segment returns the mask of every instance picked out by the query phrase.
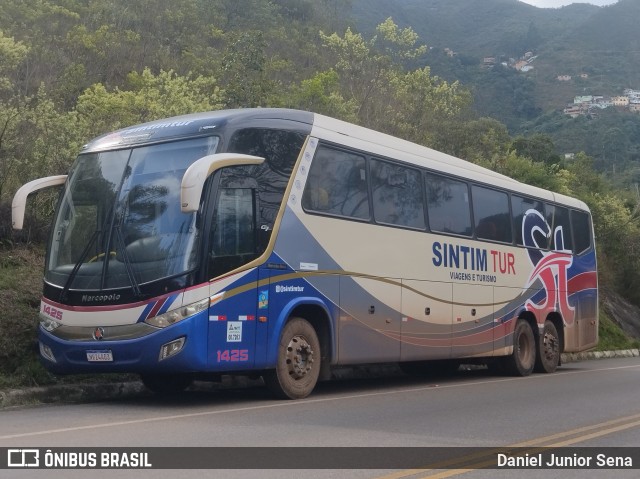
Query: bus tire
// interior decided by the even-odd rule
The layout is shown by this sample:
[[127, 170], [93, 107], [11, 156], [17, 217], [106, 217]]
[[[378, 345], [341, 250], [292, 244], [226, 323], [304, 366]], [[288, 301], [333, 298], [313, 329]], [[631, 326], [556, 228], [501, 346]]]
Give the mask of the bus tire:
[[321, 367], [321, 353], [319, 340], [316, 331], [310, 323], [303, 318], [295, 317], [289, 320], [284, 327], [279, 342], [276, 368], [265, 372], [263, 376], [266, 385], [276, 397], [284, 399], [301, 399], [307, 397], [313, 390], [318, 380]]
[[193, 380], [192, 376], [187, 374], [141, 374], [141, 380], [144, 385], [153, 392], [157, 394], [164, 395], [176, 394], [183, 391], [192, 384]]
[[544, 326], [543, 332], [540, 336], [537, 346], [537, 352], [535, 370], [536, 372], [545, 373], [551, 373], [555, 372], [560, 362], [560, 338], [556, 327], [553, 322], [546, 320]]
[[534, 335], [531, 327], [528, 322], [523, 319], [518, 319], [513, 334], [513, 353], [505, 358], [504, 364], [506, 373], [517, 376], [527, 376], [531, 374], [534, 368], [536, 361], [536, 348]]

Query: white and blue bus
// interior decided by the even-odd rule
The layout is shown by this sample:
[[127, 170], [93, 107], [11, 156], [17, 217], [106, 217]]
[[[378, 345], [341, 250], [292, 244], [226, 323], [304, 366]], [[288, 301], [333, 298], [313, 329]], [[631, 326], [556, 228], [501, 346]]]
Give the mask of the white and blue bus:
[[533, 371], [552, 372], [559, 366], [561, 353], [594, 348], [598, 338], [598, 298], [596, 260], [591, 215], [584, 202], [521, 183], [463, 160], [406, 141], [314, 113], [281, 109], [244, 109], [187, 115], [133, 126], [99, 137], [84, 146], [68, 175], [45, 178], [25, 184], [13, 197], [14, 228], [22, 228], [27, 195], [41, 188], [63, 185], [47, 249], [39, 340], [42, 361], [54, 373], [134, 372], [155, 391], [182, 390], [194, 379], [230, 374], [261, 375], [269, 388], [282, 398], [303, 398], [337, 365], [399, 362], [407, 371], [442, 366], [444, 360], [488, 363], [525, 377]]

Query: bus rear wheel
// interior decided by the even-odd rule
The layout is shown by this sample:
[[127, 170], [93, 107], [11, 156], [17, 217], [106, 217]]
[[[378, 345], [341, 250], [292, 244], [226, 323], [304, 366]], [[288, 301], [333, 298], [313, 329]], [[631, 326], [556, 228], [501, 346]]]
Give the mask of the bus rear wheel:
[[321, 366], [321, 352], [319, 340], [316, 332], [312, 325], [304, 319], [295, 317], [289, 320], [283, 330], [280, 338], [276, 368], [265, 372], [263, 376], [265, 383], [275, 396], [284, 399], [301, 399], [307, 397], [313, 390], [318, 380]]
[[552, 321], [545, 321], [543, 333], [540, 336], [537, 347], [537, 355], [535, 369], [536, 372], [547, 373], [554, 373], [560, 362], [560, 338], [556, 327]]
[[513, 335], [513, 352], [510, 356], [506, 357], [503, 363], [506, 371], [510, 374], [518, 376], [527, 376], [531, 374], [534, 368], [536, 361], [536, 350], [534, 334], [531, 327], [527, 321], [519, 319], [516, 324]]

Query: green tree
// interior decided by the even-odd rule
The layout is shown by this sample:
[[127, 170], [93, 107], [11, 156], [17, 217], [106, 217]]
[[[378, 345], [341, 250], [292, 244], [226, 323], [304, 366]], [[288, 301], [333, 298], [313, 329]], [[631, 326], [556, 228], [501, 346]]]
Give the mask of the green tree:
[[[498, 170], [509, 150], [511, 139], [506, 126], [495, 119], [489, 118], [470, 119], [453, 117], [437, 124], [431, 131], [438, 133], [435, 139], [434, 148], [475, 163], [481, 163], [493, 169]], [[468, 100], [468, 93], [464, 92]]]
[[431, 143], [430, 128], [445, 118], [456, 116], [469, 103], [470, 97], [457, 83], [450, 84], [432, 75], [427, 67], [409, 71], [404, 70], [404, 62], [424, 54], [427, 47], [418, 44], [419, 38], [411, 28], [400, 29], [390, 18], [377, 27], [375, 36], [368, 40], [348, 28], [342, 37], [336, 33], [328, 35], [321, 32], [320, 37], [332, 60], [330, 71], [336, 73], [338, 78], [337, 89], [331, 93], [341, 96], [353, 109], [358, 123], [424, 144]]
[[310, 78], [302, 81], [299, 86], [292, 87], [292, 94], [288, 106], [315, 112], [342, 119], [346, 121], [357, 121], [357, 106], [353, 100], [347, 101], [340, 92], [339, 85], [339, 77], [336, 71], [332, 69], [315, 74], [312, 78]]
[[222, 107], [221, 93], [214, 78], [193, 75], [181, 76], [172, 71], [162, 71], [156, 76], [148, 68], [140, 74], [133, 72], [128, 77], [128, 90], [116, 88], [110, 91], [102, 84], [96, 84], [84, 92], [79, 99], [74, 113], [78, 118], [78, 125], [86, 138], [130, 125], [165, 117], [202, 111], [216, 110]]
[[[58, 110], [43, 86], [36, 95], [16, 101], [10, 107], [0, 109], [0, 203], [9, 203], [13, 194], [22, 184], [39, 177], [66, 173], [81, 144], [74, 117]], [[45, 237], [48, 224], [47, 220], [54, 205], [53, 196], [44, 194], [37, 197], [31, 204], [30, 211], [35, 217], [29, 226], [37, 239], [41, 240]], [[0, 231], [10, 232], [10, 225], [2, 224]], [[7, 222], [9, 218], [1, 218]]]
[[399, 72], [391, 76], [391, 85], [389, 108], [381, 123], [385, 130], [414, 142], [441, 149], [448, 140], [451, 128], [455, 122], [459, 122], [471, 104], [471, 95], [457, 82], [449, 83], [437, 77], [432, 76], [429, 67], [425, 67], [404, 73]]
[[222, 76], [225, 86], [225, 106], [230, 108], [270, 106], [276, 91], [276, 83], [270, 79], [268, 62], [266, 54], [266, 43], [263, 33], [259, 31], [248, 31], [234, 34], [222, 61]]
[[537, 134], [530, 137], [518, 137], [513, 140], [512, 146], [519, 155], [532, 159], [534, 161], [550, 164], [559, 164], [563, 159], [556, 153], [556, 149], [552, 138], [546, 135], [541, 134]]
[[26, 108], [24, 99], [17, 95], [16, 77], [18, 69], [28, 54], [28, 47], [10, 37], [6, 37], [0, 30], [0, 201], [2, 201], [3, 192], [10, 183], [15, 172], [24, 156], [22, 152], [15, 151], [26, 146], [20, 140], [19, 126]]
[[14, 90], [17, 70], [26, 57], [29, 50], [27, 46], [20, 42], [17, 42], [11, 37], [4, 36], [3, 32], [0, 29], [0, 98], [7, 98], [11, 96]]
[[412, 60], [426, 53], [427, 49], [426, 45], [417, 45], [420, 36], [409, 27], [400, 29], [391, 18], [387, 18], [384, 22], [378, 25], [376, 29], [377, 35], [372, 39], [377, 48], [385, 56], [390, 58], [392, 63], [399, 64], [406, 60]]
[[338, 74], [339, 82], [339, 88], [346, 100], [354, 103], [357, 107], [357, 118], [363, 124], [371, 125], [373, 121], [376, 103], [376, 98], [382, 97], [389, 82], [388, 73], [389, 58], [373, 52], [373, 41], [366, 42], [362, 36], [348, 28], [342, 37], [335, 33], [326, 36], [322, 31], [320, 35], [324, 45], [331, 53], [331, 57], [335, 59], [332, 69]]

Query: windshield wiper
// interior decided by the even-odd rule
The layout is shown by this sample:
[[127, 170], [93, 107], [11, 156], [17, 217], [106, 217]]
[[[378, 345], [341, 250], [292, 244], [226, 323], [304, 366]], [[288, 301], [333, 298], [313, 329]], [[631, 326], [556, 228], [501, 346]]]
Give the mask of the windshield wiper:
[[139, 287], [139, 285], [135, 277], [135, 274], [131, 265], [131, 261], [127, 252], [126, 248], [122, 234], [120, 225], [116, 225], [115, 228], [117, 248], [119, 248], [122, 254], [122, 258], [128, 278], [132, 287], [133, 292], [135, 297], [141, 297], [142, 293]]
[[92, 235], [86, 245], [68, 277], [62, 290], [60, 294], [59, 300], [62, 302], [66, 301], [69, 290], [88, 253], [95, 242], [98, 236], [102, 231], [97, 229]]

